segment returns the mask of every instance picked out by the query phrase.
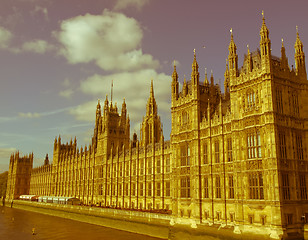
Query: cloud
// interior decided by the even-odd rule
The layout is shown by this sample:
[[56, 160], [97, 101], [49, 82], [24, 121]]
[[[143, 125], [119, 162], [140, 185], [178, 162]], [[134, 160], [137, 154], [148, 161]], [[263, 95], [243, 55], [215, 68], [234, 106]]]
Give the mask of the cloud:
[[[29, 112], [27, 113], [23, 113], [21, 112], [17, 115], [21, 118], [37, 118], [49, 116], [65, 112], [67, 112], [73, 107], [66, 107], [68, 108], [64, 108], [50, 111], [38, 113], [34, 112], [34, 113]], [[1, 121], [1, 117], [0, 119]]]
[[70, 85], [70, 80], [67, 78], [66, 77], [62, 83], [63, 86], [65, 87], [69, 87]]
[[33, 11], [31, 11], [31, 15], [41, 14], [43, 15], [45, 20], [47, 21], [49, 20], [48, 15], [48, 10], [47, 8], [36, 5]]
[[8, 30], [0, 26], [0, 48], [8, 48], [11, 40], [13, 36], [11, 32]]
[[16, 150], [15, 148], [0, 148], [0, 158], [7, 158], [9, 160], [11, 154], [17, 151]]
[[10, 157], [12, 153], [16, 152], [16, 148], [0, 148], [0, 173], [4, 172], [9, 170], [9, 165]]
[[20, 112], [18, 115], [20, 116], [18, 117], [25, 118], [37, 118], [41, 117], [41, 114], [37, 113], [30, 113], [32, 112], [24, 113]]
[[59, 96], [69, 99], [71, 98], [74, 92], [72, 89], [66, 89], [68, 90], [64, 90], [59, 92]]
[[95, 118], [95, 113], [97, 101], [90, 101], [72, 108], [70, 109], [69, 110], [69, 114], [74, 115], [77, 120], [90, 122], [94, 122]]
[[22, 50], [28, 52], [32, 52], [40, 54], [43, 54], [48, 51], [51, 51], [56, 48], [55, 47], [44, 40], [37, 39], [32, 41], [26, 42], [22, 45]]
[[117, 0], [117, 1], [114, 7], [115, 10], [121, 10], [125, 9], [129, 7], [133, 7], [139, 10], [141, 10], [144, 5], [149, 3], [149, 0]]
[[87, 14], [83, 16], [79, 16], [66, 20], [61, 23], [61, 30], [54, 33], [59, 42], [63, 45], [59, 53], [67, 58], [68, 62], [73, 64], [80, 63], [88, 63], [93, 61], [101, 68], [105, 70], [127, 70], [131, 71], [146, 68], [152, 68], [156, 69], [159, 65], [158, 61], [153, 59], [151, 55], [143, 53], [140, 47], [143, 33], [139, 23], [134, 18], [130, 18], [121, 13], [117, 13], [106, 10], [100, 15], [95, 15]]

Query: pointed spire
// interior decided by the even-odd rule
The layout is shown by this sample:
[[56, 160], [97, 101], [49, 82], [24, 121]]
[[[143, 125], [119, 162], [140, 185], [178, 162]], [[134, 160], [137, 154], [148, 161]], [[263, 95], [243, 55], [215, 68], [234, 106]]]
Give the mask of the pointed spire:
[[153, 79], [151, 79], [151, 83], [150, 96], [152, 98], [154, 98], [154, 94], [153, 85]]
[[187, 87], [186, 76], [184, 75], [183, 89], [182, 90], [184, 96], [188, 95], [187, 94]]
[[97, 117], [101, 115], [101, 110], [100, 99], [98, 99], [98, 101], [96, 111], [96, 115]]
[[211, 76], [210, 81], [211, 79], [211, 84], [213, 87], [214, 83], [213, 71], [211, 69]]
[[247, 68], [246, 69], [247, 73], [252, 71], [252, 63], [251, 54], [249, 49], [249, 45], [247, 43]]
[[235, 42], [234, 44], [233, 32], [232, 28], [230, 29], [231, 37], [229, 47], [229, 54], [228, 58], [229, 64], [230, 75], [233, 77], [236, 77], [238, 74], [238, 56], [236, 51], [237, 49]]
[[281, 48], [281, 65], [282, 69], [289, 69], [288, 63], [288, 59], [287, 59], [285, 51], [284, 42], [283, 37], [281, 40], [282, 45]]
[[205, 68], [205, 76], [204, 85], [209, 85], [209, 83], [207, 75], [207, 68]]
[[174, 70], [172, 76], [172, 80], [175, 82], [179, 81], [178, 80], [178, 75], [176, 69], [176, 62], [174, 59]]
[[270, 46], [269, 31], [265, 23], [264, 11], [262, 9], [262, 25], [260, 30], [260, 34], [261, 40], [260, 39], [261, 54], [264, 55], [269, 55], [270, 51]]
[[295, 58], [296, 72], [299, 77], [304, 80], [308, 79], [307, 78], [305, 60], [305, 54], [304, 54], [302, 41], [300, 39], [298, 30], [298, 26], [296, 26], [297, 35], [295, 45], [294, 44], [295, 52]]
[[196, 58], [196, 51], [194, 48], [194, 58], [192, 66], [192, 71], [191, 76], [192, 84], [196, 86], [198, 86], [199, 82], [199, 78], [198, 65]]
[[296, 26], [297, 37], [296, 38], [295, 47], [294, 45], [296, 53], [300, 53], [303, 52], [303, 45], [301, 40], [300, 39], [299, 35], [298, 26]]

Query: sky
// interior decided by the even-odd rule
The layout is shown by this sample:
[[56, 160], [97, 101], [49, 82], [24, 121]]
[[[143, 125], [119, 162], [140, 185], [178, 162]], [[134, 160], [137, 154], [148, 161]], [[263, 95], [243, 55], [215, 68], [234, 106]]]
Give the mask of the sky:
[[0, 19], [0, 173], [8, 170], [10, 154], [18, 150], [23, 154], [34, 153], [34, 166], [42, 165], [46, 154], [52, 159], [54, 138], [60, 135], [64, 143], [76, 136], [78, 148], [90, 144], [93, 131], [97, 99], [105, 100], [107, 94], [110, 101], [111, 83], [113, 79], [113, 103], [117, 102], [120, 111], [124, 97], [130, 119], [131, 135], [135, 132], [139, 135], [141, 122], [146, 110], [146, 102], [149, 96], [151, 80], [154, 84], [154, 92], [162, 122], [165, 139], [170, 139], [171, 125], [170, 101], [171, 95], [171, 76], [175, 60], [181, 84], [185, 76], [189, 81], [194, 48], [199, 66], [200, 80], [204, 80], [206, 67], [208, 75], [213, 72], [215, 83], [223, 86], [225, 66], [230, 38], [230, 29], [232, 28], [241, 67], [248, 44], [250, 51], [255, 51], [259, 46], [262, 17], [261, 13], [264, 9], [265, 21], [270, 33], [272, 55], [280, 57], [281, 41], [283, 37], [290, 68], [294, 63], [294, 45], [296, 38], [296, 25], [305, 49], [308, 49], [308, 1], [304, 0], [260, 0], [256, 1], [244, 0], [219, 0], [215, 1], [195, 0], [60, 0], [1, 0]]

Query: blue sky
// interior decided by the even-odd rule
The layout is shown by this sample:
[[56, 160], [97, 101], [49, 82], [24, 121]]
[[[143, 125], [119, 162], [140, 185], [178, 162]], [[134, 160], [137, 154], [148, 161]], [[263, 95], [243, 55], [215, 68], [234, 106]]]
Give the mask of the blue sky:
[[280, 56], [281, 38], [283, 38], [290, 66], [294, 64], [294, 45], [296, 37], [296, 24], [305, 49], [308, 44], [308, 28], [307, 1], [264, 1], [247, 1], [242, 0], [230, 1], [174, 0], [91, 0], [87, 1], [69, 0], [62, 1], [42, 0], [2, 0], [0, 12], [0, 77], [1, 81], [0, 98], [0, 173], [8, 169], [9, 157], [12, 152], [19, 150], [24, 154], [34, 152], [35, 166], [41, 165], [47, 152], [52, 159], [54, 138], [60, 134], [65, 142], [77, 136], [78, 147], [89, 144], [94, 127], [95, 107], [98, 99], [104, 99], [110, 92], [111, 81], [114, 81], [114, 101], [118, 102], [119, 110], [125, 96], [131, 123], [131, 134], [135, 132], [139, 135], [139, 127], [145, 112], [146, 101], [149, 95], [151, 78], [154, 82], [154, 91], [163, 124], [165, 140], [170, 138], [170, 87], [173, 61], [176, 60], [180, 81], [183, 82], [184, 74], [189, 79], [193, 57], [193, 49], [196, 49], [201, 80], [204, 79], [204, 68], [209, 73], [213, 70], [215, 82], [223, 85], [225, 66], [230, 38], [230, 28], [233, 28], [234, 39], [237, 46], [240, 66], [248, 44], [251, 52], [259, 47], [259, 33], [262, 22], [261, 13], [264, 9], [266, 23], [269, 29], [273, 55]]

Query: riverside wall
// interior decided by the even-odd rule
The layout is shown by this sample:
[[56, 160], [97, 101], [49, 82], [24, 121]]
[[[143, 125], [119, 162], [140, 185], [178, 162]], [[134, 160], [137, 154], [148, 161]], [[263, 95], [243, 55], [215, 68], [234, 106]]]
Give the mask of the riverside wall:
[[211, 225], [197, 224], [196, 222], [189, 219], [184, 220], [176, 219], [172, 215], [135, 211], [84, 206], [77, 206], [46, 203], [31, 202], [19, 200], [14, 200], [13, 205], [8, 201], [5, 206], [30, 211], [65, 218], [116, 229], [164, 239], [179, 239], [184, 240], [188, 239], [195, 240], [217, 240], [228, 239], [232, 240], [245, 239], [255, 240], [264, 239], [272, 239], [268, 235], [258, 234], [248, 234], [244, 233], [238, 234], [234, 232], [234, 227], [219, 225]]

